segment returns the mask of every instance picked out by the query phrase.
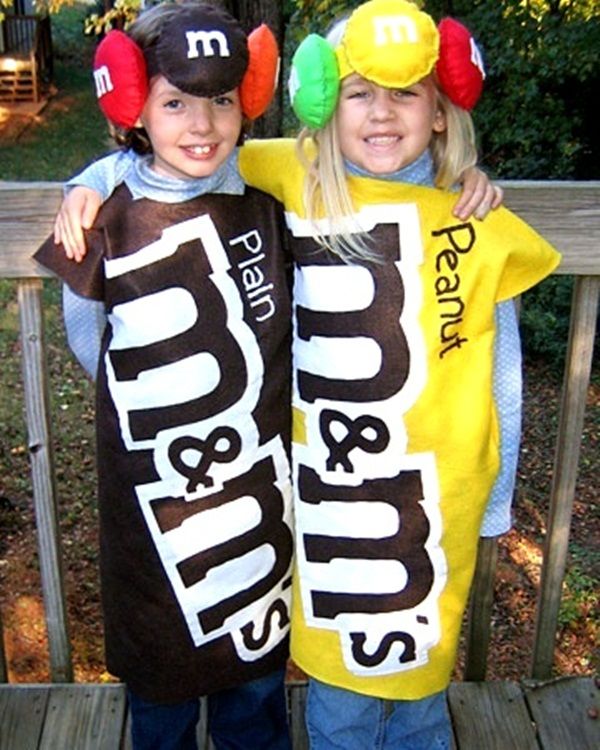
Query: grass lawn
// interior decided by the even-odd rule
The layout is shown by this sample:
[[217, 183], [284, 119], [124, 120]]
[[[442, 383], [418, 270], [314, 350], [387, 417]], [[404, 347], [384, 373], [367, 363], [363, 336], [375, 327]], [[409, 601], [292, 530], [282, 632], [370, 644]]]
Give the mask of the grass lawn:
[[52, 18], [52, 34], [55, 57], [54, 84], [56, 91], [40, 114], [37, 121], [28, 126], [17, 139], [0, 140], [0, 180], [43, 180], [60, 181], [65, 180], [94, 158], [107, 151], [109, 147], [108, 132], [106, 122], [97, 105], [91, 70], [91, 62], [95, 41], [83, 35], [83, 19], [90, 11], [90, 5], [77, 4], [70, 8], [65, 8]]

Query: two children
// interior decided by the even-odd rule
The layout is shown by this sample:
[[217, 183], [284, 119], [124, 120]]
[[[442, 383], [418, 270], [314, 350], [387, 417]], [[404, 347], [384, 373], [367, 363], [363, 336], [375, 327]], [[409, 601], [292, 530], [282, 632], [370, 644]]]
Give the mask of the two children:
[[[449, 188], [475, 159], [468, 108], [482, 79], [468, 34], [447, 47], [449, 37], [411, 3], [400, 0], [371, 0], [355, 11], [330, 40], [310, 40], [296, 56], [293, 90], [297, 113], [312, 129], [299, 140], [299, 154], [291, 141], [248, 142], [237, 154], [242, 177], [284, 203], [294, 259], [293, 445], [297, 567], [293, 597], [292, 656], [311, 678], [307, 719], [312, 748], [449, 747], [450, 733], [444, 694], [452, 667], [483, 514], [498, 470], [498, 426], [492, 395], [496, 304], [522, 292], [554, 269], [559, 257], [541, 238], [504, 210], [478, 225], [452, 215], [453, 196], [427, 185]], [[227, 471], [238, 446], [223, 413], [210, 413], [212, 433], [186, 425], [169, 444], [173, 485], [184, 499], [210, 498], [212, 488], [204, 484], [207, 442], [217, 470]], [[134, 318], [119, 319], [120, 295], [108, 299], [110, 329], [124, 336], [104, 357], [109, 373], [135, 319], [134, 354], [153, 336], [147, 308]], [[232, 280], [238, 295], [254, 300], [268, 291], [270, 280], [250, 275], [244, 259], [225, 268], [215, 285], [227, 300]], [[97, 167], [91, 182], [108, 190], [118, 183], [132, 184], [130, 155]], [[213, 309], [197, 296], [199, 348], [228, 346], [215, 329]], [[172, 390], [213, 376], [208, 360], [201, 367], [174, 375]], [[131, 188], [118, 186], [120, 220], [133, 227]], [[105, 288], [113, 286], [112, 241], [85, 258], [106, 258]], [[274, 357], [253, 360], [270, 373], [262, 387], [287, 376]], [[131, 398], [151, 392], [138, 377], [145, 367], [129, 370]], [[112, 197], [88, 237], [88, 245], [99, 229], [110, 232]], [[212, 140], [178, 144], [196, 155], [212, 152]], [[78, 234], [64, 212], [57, 225], [61, 240]], [[156, 153], [163, 134], [142, 118]], [[49, 261], [50, 249], [43, 259], [69, 279], [65, 261]], [[173, 297], [165, 307], [174, 314], [184, 303]], [[218, 223], [220, 234], [251, 242]], [[196, 271], [187, 273], [183, 287], [198, 284]], [[265, 403], [264, 416], [276, 417], [275, 402]], [[207, 207], [186, 206], [186, 220]], [[190, 539], [211, 535], [199, 524]], [[213, 260], [210, 242], [202, 237], [203, 250]], [[128, 260], [123, 274], [138, 271]], [[160, 177], [161, 189], [169, 184], [169, 174]], [[248, 292], [249, 278], [261, 283]], [[468, 80], [452, 71], [456, 63]]]

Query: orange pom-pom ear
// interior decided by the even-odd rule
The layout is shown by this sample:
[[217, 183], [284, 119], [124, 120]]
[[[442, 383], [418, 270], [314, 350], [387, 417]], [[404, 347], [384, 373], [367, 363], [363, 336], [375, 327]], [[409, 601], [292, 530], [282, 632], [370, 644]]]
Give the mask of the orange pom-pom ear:
[[279, 68], [279, 51], [277, 41], [268, 26], [263, 24], [248, 35], [249, 62], [240, 87], [240, 94], [242, 111], [249, 119], [255, 119], [264, 113], [272, 100], [278, 80]]
[[440, 52], [436, 67], [437, 76], [441, 87], [453, 103], [467, 110], [472, 110], [481, 95], [485, 74], [481, 54], [472, 36], [467, 28], [453, 18], [444, 18], [438, 25], [440, 36]]

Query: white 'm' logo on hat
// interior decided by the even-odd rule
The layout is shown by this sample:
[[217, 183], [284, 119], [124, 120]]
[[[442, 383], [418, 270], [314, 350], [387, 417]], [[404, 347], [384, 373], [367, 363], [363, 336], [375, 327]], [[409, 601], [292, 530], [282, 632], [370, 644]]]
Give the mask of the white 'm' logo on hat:
[[391, 16], [377, 16], [373, 19], [375, 34], [374, 44], [378, 46], [387, 44], [390, 40], [393, 43], [414, 43], [418, 41], [418, 34], [417, 27], [413, 19], [407, 16], [389, 15]]
[[212, 42], [216, 42], [218, 49], [218, 55], [221, 57], [229, 57], [230, 53], [228, 45], [227, 38], [223, 32], [216, 30], [211, 31], [190, 31], [186, 32], [186, 37], [188, 44], [188, 50], [187, 55], [188, 59], [198, 58], [200, 54], [198, 47], [199, 42], [202, 46], [202, 57], [211, 57], [215, 55], [215, 49]]
[[114, 87], [111, 78], [109, 69], [105, 64], [98, 68], [93, 73], [95, 83], [97, 99], [113, 90]]

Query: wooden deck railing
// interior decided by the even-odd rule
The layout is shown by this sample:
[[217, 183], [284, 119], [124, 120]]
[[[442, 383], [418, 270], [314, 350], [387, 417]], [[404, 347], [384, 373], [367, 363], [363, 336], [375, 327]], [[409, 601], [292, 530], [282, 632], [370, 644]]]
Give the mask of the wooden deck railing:
[[[532, 662], [523, 678], [545, 679], [551, 676], [562, 584], [564, 578], [587, 390], [590, 380], [600, 284], [600, 182], [505, 182], [506, 203], [559, 249], [564, 256], [557, 273], [575, 275], [568, 350], [562, 396], [540, 590], [538, 598], [536, 636]], [[73, 681], [69, 631], [66, 613], [53, 460], [41, 293], [42, 281], [48, 274], [29, 257], [48, 234], [61, 198], [61, 185], [46, 183], [0, 183], [0, 277], [14, 279], [18, 289], [27, 427], [39, 548], [39, 559], [49, 642], [51, 680], [57, 684]], [[485, 680], [496, 553], [496, 539], [481, 541], [479, 561], [472, 595], [465, 676], [469, 680]], [[0, 682], [7, 680], [7, 672], [0, 638]]]

